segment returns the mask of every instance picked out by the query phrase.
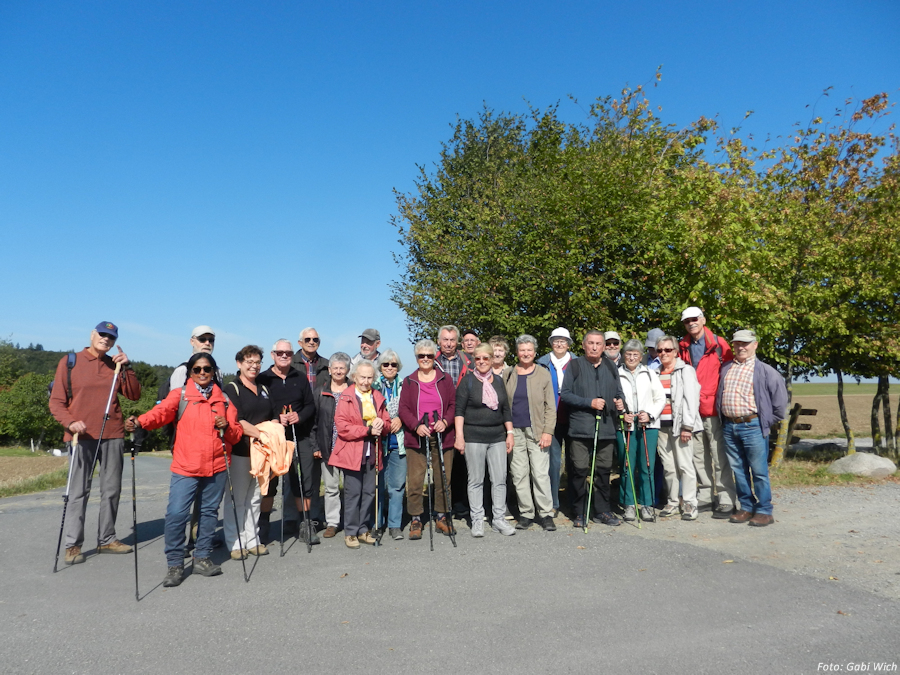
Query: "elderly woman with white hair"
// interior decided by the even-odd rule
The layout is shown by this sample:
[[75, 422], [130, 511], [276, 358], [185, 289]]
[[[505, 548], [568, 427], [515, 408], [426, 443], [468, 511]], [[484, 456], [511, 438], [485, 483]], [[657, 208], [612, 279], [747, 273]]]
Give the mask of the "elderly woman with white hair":
[[681, 494], [683, 505], [682, 520], [696, 520], [698, 513], [697, 490], [697, 478], [693, 460], [693, 434], [703, 430], [703, 421], [699, 413], [700, 387], [694, 368], [688, 365], [678, 357], [678, 339], [667, 334], [657, 340], [657, 352], [661, 362], [659, 377], [665, 396], [665, 403], [660, 415], [660, 427], [658, 435], [657, 451], [663, 467], [667, 493], [667, 504], [659, 513], [659, 517], [669, 517], [679, 513], [679, 480], [681, 485]]
[[384, 444], [384, 479], [380, 482], [378, 498], [379, 507], [387, 502], [386, 515], [384, 507], [379, 508], [379, 521], [374, 524], [379, 531], [386, 519], [390, 537], [395, 540], [402, 540], [403, 495], [406, 486], [407, 462], [402, 423], [399, 417], [399, 404], [402, 385], [399, 374], [403, 364], [399, 356], [393, 349], [387, 349], [381, 354], [376, 363], [378, 374], [372, 387], [384, 395], [390, 420], [390, 432]]
[[371, 388], [376, 375], [375, 363], [364, 359], [353, 365], [350, 376], [354, 383], [340, 395], [335, 408], [335, 424], [337, 436], [328, 464], [344, 471], [344, 525], [345, 543], [348, 548], [359, 549], [360, 543], [375, 544], [376, 540], [366, 523], [375, 498], [375, 473], [382, 464], [380, 441], [389, 433], [390, 421], [384, 396]]
[[538, 517], [541, 526], [548, 531], [555, 531], [549, 469], [549, 451], [556, 425], [556, 403], [551, 376], [548, 370], [536, 365], [537, 341], [532, 335], [523, 334], [516, 339], [517, 364], [503, 375], [510, 404], [514, 434], [514, 444], [510, 464], [510, 471], [519, 504], [520, 515], [516, 529], [528, 529]]
[[[623, 520], [635, 521], [637, 508], [640, 507], [640, 519], [646, 521], [655, 521], [653, 485], [653, 476], [655, 469], [660, 418], [666, 399], [658, 374], [642, 363], [643, 346], [638, 339], [627, 340], [622, 352], [624, 362], [619, 367], [620, 378], [626, 410], [624, 417], [625, 430], [616, 432], [620, 467], [624, 470], [628, 468], [632, 473], [631, 477], [624, 475], [620, 478], [619, 501], [624, 510]], [[632, 479], [637, 495], [632, 491]], [[625, 462], [626, 448], [628, 457]]]

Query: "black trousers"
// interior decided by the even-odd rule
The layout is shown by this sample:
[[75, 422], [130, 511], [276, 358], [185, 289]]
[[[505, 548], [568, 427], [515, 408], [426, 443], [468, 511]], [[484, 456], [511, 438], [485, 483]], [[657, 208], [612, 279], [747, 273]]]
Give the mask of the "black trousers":
[[[590, 472], [593, 449], [593, 438], [577, 438], [569, 437], [566, 444], [569, 487], [571, 492], [575, 518], [585, 515], [586, 482]], [[610, 477], [613, 461], [615, 445], [615, 439], [597, 439], [596, 460], [593, 482], [592, 513], [587, 516], [592, 517], [611, 510], [610, 501]]]

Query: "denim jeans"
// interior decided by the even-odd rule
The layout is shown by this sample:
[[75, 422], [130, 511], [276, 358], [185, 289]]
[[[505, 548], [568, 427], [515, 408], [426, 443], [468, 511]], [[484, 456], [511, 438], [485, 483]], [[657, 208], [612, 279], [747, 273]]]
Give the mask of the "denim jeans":
[[551, 497], [553, 508], [557, 510], [560, 508], [559, 499], [559, 492], [561, 473], [562, 449], [562, 444], [568, 432], [568, 427], [557, 426], [556, 432], [552, 438], [549, 450], [549, 470]]
[[[755, 513], [771, 515], [773, 510], [771, 500], [771, 490], [768, 469], [768, 439], [763, 435], [758, 418], [745, 423], [735, 423], [725, 418], [723, 425], [723, 431], [728, 459], [734, 474], [737, 497], [742, 510]], [[756, 502], [754, 506], [754, 494]]]
[[210, 477], [193, 477], [172, 473], [171, 477], [169, 498], [165, 521], [165, 553], [168, 566], [180, 566], [184, 563], [185, 528], [190, 518], [195, 495], [200, 494], [200, 517], [194, 555], [197, 559], [210, 557], [213, 549], [213, 538], [218, 521], [218, 508], [224, 494], [226, 482], [226, 472], [222, 471]]
[[379, 477], [379, 522], [376, 526], [380, 529], [385, 520], [385, 505], [387, 513], [387, 527], [392, 528], [402, 528], [403, 499], [406, 486], [407, 472], [407, 464], [406, 455], [400, 455], [399, 451], [395, 449], [388, 453], [385, 458], [385, 465], [382, 473]]

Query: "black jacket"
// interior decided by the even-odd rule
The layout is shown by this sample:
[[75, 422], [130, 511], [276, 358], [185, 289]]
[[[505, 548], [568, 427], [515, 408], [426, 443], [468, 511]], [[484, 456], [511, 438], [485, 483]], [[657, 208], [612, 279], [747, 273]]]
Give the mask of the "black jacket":
[[606, 402], [604, 410], [600, 414], [600, 420], [597, 438], [606, 440], [615, 438], [617, 419], [614, 401], [615, 397], [624, 400], [618, 371], [612, 361], [604, 354], [595, 368], [584, 356], [571, 361], [566, 370], [566, 374], [560, 394], [561, 400], [565, 402], [569, 409], [569, 433], [570, 437], [593, 439], [595, 431], [596, 411], [590, 406], [593, 398], [603, 398]]
[[311, 436], [311, 444], [313, 452], [321, 452], [323, 461], [327, 461], [332, 451], [334, 437], [333, 435], [335, 410], [337, 401], [340, 395], [332, 392], [330, 386], [317, 386], [313, 397], [316, 411], [314, 424]]

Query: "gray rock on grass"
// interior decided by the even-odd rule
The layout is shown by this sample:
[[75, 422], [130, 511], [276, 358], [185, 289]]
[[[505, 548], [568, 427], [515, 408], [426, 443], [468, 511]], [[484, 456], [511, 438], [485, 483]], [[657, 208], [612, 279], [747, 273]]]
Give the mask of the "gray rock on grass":
[[829, 472], [835, 474], [849, 474], [866, 477], [881, 478], [889, 476], [896, 472], [897, 467], [891, 460], [869, 453], [857, 452], [845, 456], [833, 462], [828, 468]]

